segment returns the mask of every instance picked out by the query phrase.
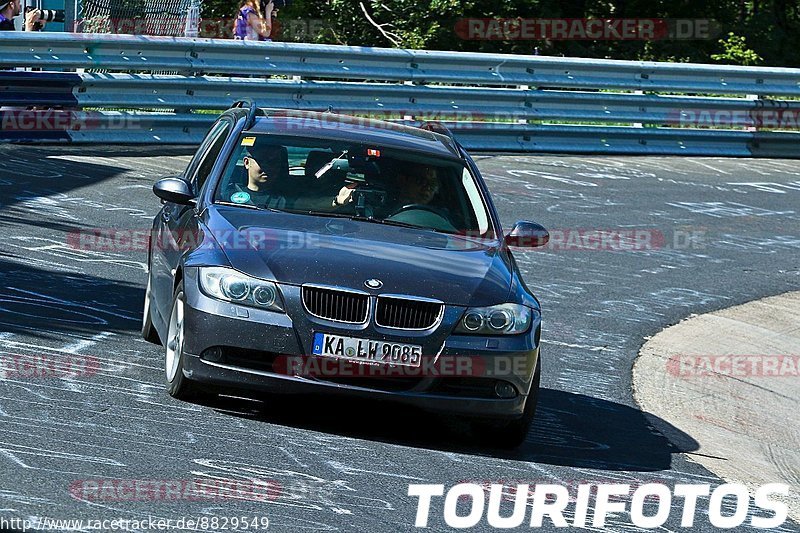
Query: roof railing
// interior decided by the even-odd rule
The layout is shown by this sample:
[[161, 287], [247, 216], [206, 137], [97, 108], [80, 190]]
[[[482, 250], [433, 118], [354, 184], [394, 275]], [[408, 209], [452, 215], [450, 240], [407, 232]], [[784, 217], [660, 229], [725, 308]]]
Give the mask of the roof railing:
[[455, 137], [451, 130], [442, 123], [438, 121], [427, 121], [418, 126], [421, 129], [444, 135], [448, 137], [455, 142]]
[[231, 109], [241, 108], [247, 110], [246, 121], [244, 128], [245, 130], [249, 130], [255, 125], [256, 119], [260, 111], [254, 99], [247, 98], [236, 101], [232, 106]]

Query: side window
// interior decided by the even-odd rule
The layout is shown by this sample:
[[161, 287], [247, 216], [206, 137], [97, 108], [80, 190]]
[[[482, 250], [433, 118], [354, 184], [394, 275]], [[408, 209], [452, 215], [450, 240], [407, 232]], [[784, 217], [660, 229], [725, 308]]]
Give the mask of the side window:
[[210, 174], [224, 146], [230, 126], [228, 122], [222, 122], [209, 134], [208, 141], [205, 148], [205, 152], [201, 157], [199, 164], [190, 179], [194, 189], [198, 193], [202, 188]]
[[189, 180], [194, 176], [199, 165], [211, 141], [226, 124], [222, 121], [218, 121], [212, 125], [189, 163], [183, 175], [184, 179]]

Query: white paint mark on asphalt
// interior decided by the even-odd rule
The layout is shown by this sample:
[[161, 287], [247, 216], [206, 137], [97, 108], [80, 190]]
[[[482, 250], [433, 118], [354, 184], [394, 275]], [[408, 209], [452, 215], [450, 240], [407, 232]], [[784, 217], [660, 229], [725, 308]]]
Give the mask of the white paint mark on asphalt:
[[744, 163], [740, 166], [748, 171], [754, 172], [762, 176], [768, 176], [772, 173], [768, 171], [763, 171], [759, 169], [757, 164], [754, 161], [749, 163]]
[[10, 291], [14, 291], [23, 293], [54, 302], [59, 303], [67, 307], [77, 307], [94, 311], [125, 319], [138, 321], [140, 317], [136, 317], [120, 314], [106, 309], [90, 306], [85, 303], [76, 302], [64, 300], [48, 295], [13, 287], [6, 287]]
[[596, 179], [619, 180], [630, 180], [630, 177], [607, 173], [596, 173], [580, 172], [576, 175], [583, 177], [591, 179]]
[[764, 192], [780, 194], [785, 194], [787, 190], [796, 191], [800, 191], [800, 180], [787, 183], [765, 182], [728, 182], [728, 185], [735, 185], [751, 187], [760, 192]]
[[285, 455], [291, 459], [301, 467], [304, 468], [308, 468], [308, 464], [304, 463], [293, 453], [287, 448], [282, 446], [278, 446], [278, 449], [282, 451]]
[[395, 510], [391, 502], [375, 498], [360, 496], [363, 492], [350, 486], [346, 480], [329, 480], [303, 472], [230, 461], [207, 459], [194, 459], [193, 462], [209, 469], [209, 471], [191, 471], [196, 476], [214, 478], [221, 474], [254, 481], [265, 480], [274, 480], [280, 482], [281, 492], [273, 499], [269, 499], [265, 503], [318, 511], [325, 510], [347, 510], [351, 507], [366, 508], [376, 510]]
[[702, 214], [716, 218], [730, 217], [763, 216], [778, 216], [795, 214], [794, 210], [780, 211], [776, 211], [754, 207], [743, 204], [732, 202], [667, 202], [667, 205], [687, 210], [693, 213]]
[[426, 479], [403, 474], [391, 473], [380, 471], [368, 470], [352, 467], [336, 461], [326, 461], [326, 464], [335, 470], [350, 475], [363, 475], [363, 474], [387, 477], [405, 479], [419, 481], [423, 481]]
[[598, 185], [594, 183], [576, 180], [543, 172], [531, 170], [508, 170], [507, 172], [513, 176], [518, 177], [522, 175], [526, 175], [543, 179], [555, 181], [570, 185], [586, 187], [597, 187]]
[[81, 462], [95, 463], [113, 466], [125, 467], [126, 465], [117, 461], [107, 458], [70, 453], [44, 448], [40, 448], [5, 442], [0, 441], [0, 452], [8, 452], [13, 454], [30, 455], [35, 457], [52, 458], [71, 460]]
[[611, 349], [606, 346], [594, 346], [568, 343], [550, 340], [543, 340], [542, 342], [543, 344], [560, 346], [572, 348], [577, 348], [586, 350], [591, 351], [608, 351]]
[[725, 171], [721, 169], [715, 167], [704, 162], [699, 160], [690, 159], [688, 160], [700, 166], [704, 167], [720, 174], [726, 175], [730, 175], [730, 172]]
[[67, 353], [75, 354], [84, 349], [93, 346], [99, 342], [113, 335], [111, 332], [101, 332], [101, 333], [94, 335], [89, 339], [83, 339], [64, 347], [63, 351]]

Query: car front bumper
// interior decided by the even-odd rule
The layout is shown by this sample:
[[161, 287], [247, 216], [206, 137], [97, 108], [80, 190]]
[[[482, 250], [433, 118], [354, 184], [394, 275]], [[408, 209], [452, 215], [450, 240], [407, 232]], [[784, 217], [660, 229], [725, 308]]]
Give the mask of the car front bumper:
[[[512, 419], [522, 416], [539, 355], [539, 335], [541, 324], [538, 318], [528, 334], [500, 337], [448, 335], [465, 311], [463, 307], [447, 306], [441, 324], [432, 332], [387, 331], [370, 324], [359, 326], [332, 323], [309, 316], [302, 307], [299, 287], [280, 285], [286, 307], [286, 314], [241, 306], [208, 297], [199, 290], [195, 269], [187, 269], [183, 285], [186, 298], [185, 316], [184, 373], [186, 377], [213, 390], [214, 386], [282, 394], [331, 394], [387, 400], [420, 408], [428, 411], [494, 419]], [[308, 366], [301, 363], [332, 360], [311, 355], [311, 343], [314, 331], [365, 338], [423, 345], [423, 357], [439, 366], [426, 366], [398, 379], [384, 375], [354, 376], [341, 370], [361, 366], [353, 363], [340, 367], [335, 359], [334, 372], [303, 372]], [[496, 392], [498, 382], [510, 384], [516, 393], [512, 397], [503, 397]]]

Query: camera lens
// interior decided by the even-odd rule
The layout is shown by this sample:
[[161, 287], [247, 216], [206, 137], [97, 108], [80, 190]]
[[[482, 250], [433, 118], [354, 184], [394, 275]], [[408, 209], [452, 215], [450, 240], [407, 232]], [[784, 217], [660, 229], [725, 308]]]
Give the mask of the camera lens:
[[44, 22], [59, 22], [63, 23], [66, 17], [64, 10], [41, 10], [40, 20]]

